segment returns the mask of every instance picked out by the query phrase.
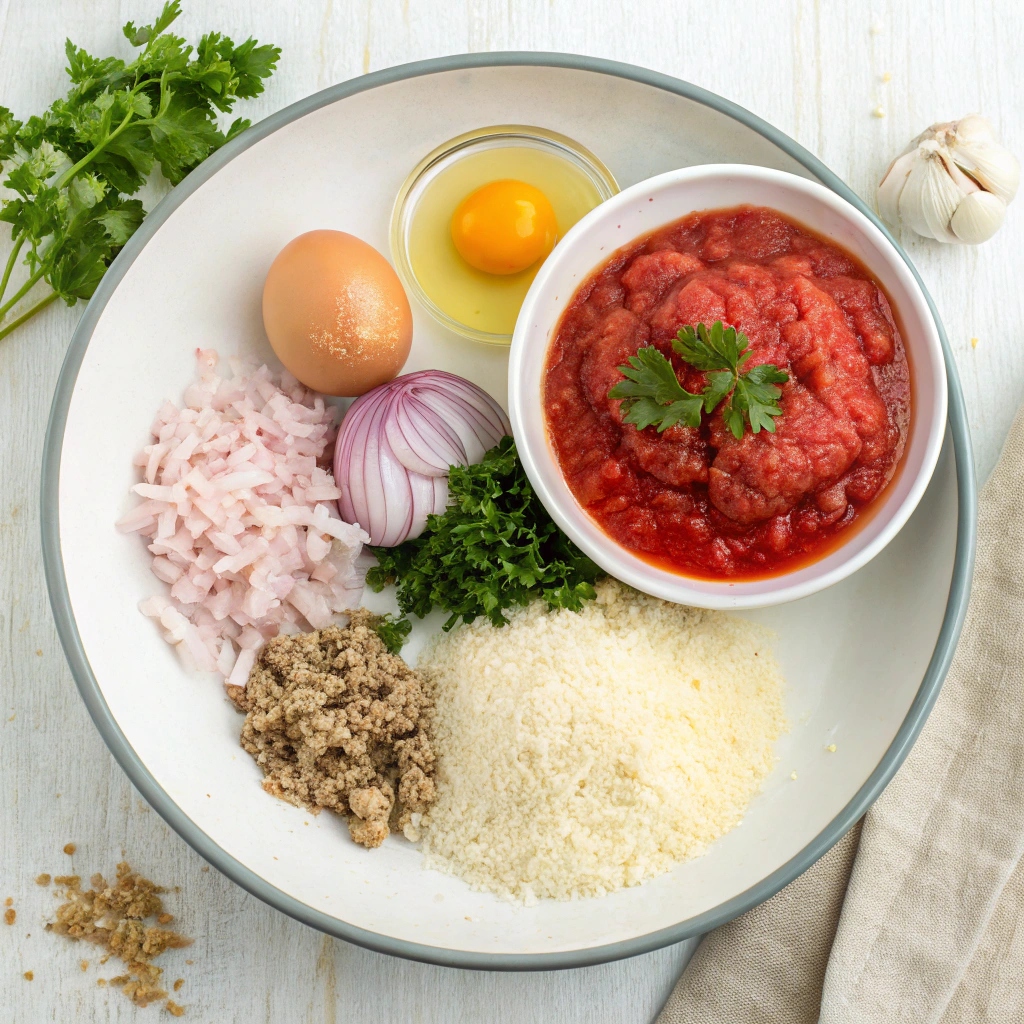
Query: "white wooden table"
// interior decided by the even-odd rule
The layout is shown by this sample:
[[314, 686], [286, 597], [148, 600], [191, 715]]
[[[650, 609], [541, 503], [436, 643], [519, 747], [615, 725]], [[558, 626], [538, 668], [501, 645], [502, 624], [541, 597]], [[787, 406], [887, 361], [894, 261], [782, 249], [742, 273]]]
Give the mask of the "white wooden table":
[[[38, 320], [0, 344], [0, 901], [11, 895], [18, 917], [14, 927], [0, 926], [0, 1018], [17, 1023], [156, 1020], [163, 1010], [138, 1010], [120, 995], [96, 987], [97, 967], [79, 971], [79, 959], [95, 955], [43, 933], [54, 898], [32, 883], [38, 873], [111, 871], [123, 854], [152, 878], [183, 889], [172, 901], [183, 930], [197, 938], [193, 949], [164, 957], [170, 976], [187, 978], [178, 997], [194, 1022], [388, 1022], [522, 1024], [643, 1024], [653, 1019], [689, 952], [688, 944], [602, 967], [560, 973], [507, 975], [455, 971], [396, 960], [329, 939], [269, 909], [210, 869], [140, 800], [99, 739], [76, 692], [53, 628], [43, 583], [38, 526], [39, 465], [50, 398], [68, 340], [82, 309], [51, 306]], [[285, 4], [246, 0], [189, 0], [179, 28], [192, 40], [210, 28], [279, 44], [285, 55], [266, 95], [243, 111], [254, 120], [326, 85], [390, 65], [448, 53], [510, 49], [560, 50], [614, 58], [682, 77], [738, 101], [802, 142], [868, 199], [889, 159], [929, 123], [977, 110], [994, 119], [1017, 154], [1024, 155], [1024, 91], [1020, 83], [1024, 9], [1016, 0], [970, 0], [956, 5], [912, 0], [780, 0], [767, 4], [752, 0], [653, 0], [463, 0], [292, 0]], [[976, 250], [904, 238], [945, 319], [966, 394], [980, 477], [988, 476], [1024, 388], [1024, 206], [1022, 199], [997, 238]], [[97, 54], [126, 49], [119, 29], [125, 20], [151, 21], [161, 0], [0, 0], [0, 102], [22, 117], [39, 112], [65, 90], [63, 44], [65, 35]], [[61, 852], [70, 840], [79, 846], [73, 859]]]

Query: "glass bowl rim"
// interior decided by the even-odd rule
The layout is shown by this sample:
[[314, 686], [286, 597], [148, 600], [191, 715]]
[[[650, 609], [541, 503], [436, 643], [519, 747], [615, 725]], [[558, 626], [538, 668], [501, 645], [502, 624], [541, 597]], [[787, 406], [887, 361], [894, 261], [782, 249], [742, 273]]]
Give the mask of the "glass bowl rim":
[[539, 141], [548, 149], [561, 150], [563, 155], [587, 173], [594, 184], [603, 203], [621, 190], [618, 183], [609, 169], [595, 154], [572, 138], [552, 130], [537, 126], [517, 124], [503, 124], [481, 127], [458, 135], [442, 143], [429, 152], [414, 166], [398, 191], [392, 210], [389, 229], [389, 242], [393, 261], [404, 286], [430, 315], [443, 326], [464, 337], [487, 344], [509, 347], [513, 333], [494, 333], [476, 329], [454, 318], [441, 309], [424, 290], [412, 268], [407, 249], [407, 230], [409, 218], [416, 206], [409, 207], [410, 196], [423, 177], [441, 162], [458, 153], [498, 139]]

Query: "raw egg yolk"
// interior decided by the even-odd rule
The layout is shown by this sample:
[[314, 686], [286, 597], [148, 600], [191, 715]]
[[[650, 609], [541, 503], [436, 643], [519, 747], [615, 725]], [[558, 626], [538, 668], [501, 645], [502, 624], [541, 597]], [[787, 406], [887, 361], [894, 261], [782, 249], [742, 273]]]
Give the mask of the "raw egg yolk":
[[509, 179], [491, 182], [469, 194], [456, 209], [451, 222], [451, 234], [458, 252], [471, 266], [486, 273], [500, 275], [515, 274], [528, 268], [549, 253], [557, 240], [558, 229], [556, 216], [549, 200], [539, 189], [522, 181]]

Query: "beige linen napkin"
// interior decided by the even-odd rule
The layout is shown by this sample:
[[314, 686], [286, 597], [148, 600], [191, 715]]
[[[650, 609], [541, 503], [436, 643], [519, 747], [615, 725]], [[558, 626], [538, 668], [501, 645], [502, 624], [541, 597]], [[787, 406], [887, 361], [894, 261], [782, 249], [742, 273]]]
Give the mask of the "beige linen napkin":
[[952, 666], [929, 720], [902, 768], [865, 817], [854, 862], [855, 838], [848, 836], [816, 865], [771, 900], [705, 938], [658, 1019], [658, 1024], [853, 1024], [978, 1024], [1024, 1020], [1024, 549], [1024, 413], [1017, 416], [997, 468], [980, 496], [977, 564], [968, 616]]

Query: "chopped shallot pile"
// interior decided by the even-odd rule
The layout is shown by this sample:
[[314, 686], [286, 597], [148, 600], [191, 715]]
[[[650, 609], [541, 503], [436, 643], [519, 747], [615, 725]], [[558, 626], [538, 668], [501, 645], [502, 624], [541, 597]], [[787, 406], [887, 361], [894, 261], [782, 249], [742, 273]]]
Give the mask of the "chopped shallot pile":
[[151, 427], [154, 440], [134, 458], [145, 479], [131, 489], [144, 500], [117, 523], [119, 529], [149, 537], [153, 573], [170, 586], [170, 592], [143, 600], [139, 609], [162, 624], [164, 635], [191, 668], [219, 673], [232, 685], [245, 686], [259, 647], [274, 635], [321, 629], [334, 623], [334, 615], [359, 605], [364, 576], [356, 561], [368, 535], [339, 518], [336, 501], [341, 495], [328, 468], [336, 433], [334, 410], [284, 371], [278, 382], [265, 365], [248, 376], [221, 377], [216, 371], [218, 356], [211, 350], [197, 350], [200, 379], [186, 390], [182, 410], [166, 401]]

